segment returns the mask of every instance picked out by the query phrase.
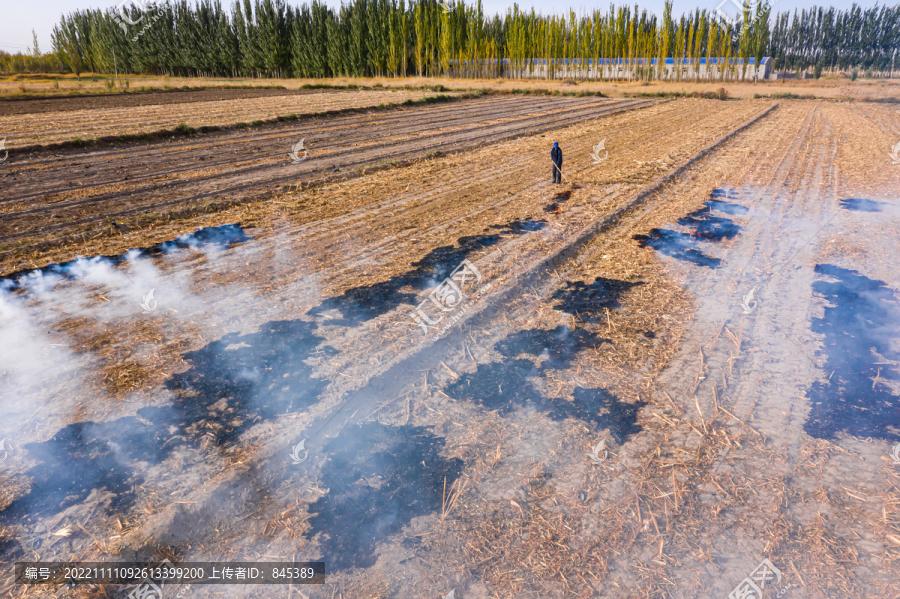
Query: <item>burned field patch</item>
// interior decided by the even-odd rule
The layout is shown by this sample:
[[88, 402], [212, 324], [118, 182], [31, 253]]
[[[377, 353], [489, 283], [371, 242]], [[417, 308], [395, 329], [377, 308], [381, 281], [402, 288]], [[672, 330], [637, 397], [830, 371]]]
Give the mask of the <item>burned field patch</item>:
[[236, 442], [248, 428], [261, 419], [272, 420], [276, 415], [300, 412], [314, 404], [330, 381], [311, 376], [314, 368], [306, 363], [335, 355], [337, 351], [323, 344], [325, 339], [314, 333], [315, 324], [304, 321], [273, 321], [260, 326], [259, 332], [245, 335], [229, 334], [199, 350], [186, 353], [183, 357], [192, 365], [186, 372], [175, 375], [164, 385], [178, 397], [175, 405], [183, 431], [197, 438], [207, 438], [217, 445], [226, 445]]
[[409, 524], [413, 518], [434, 514], [443, 510], [446, 490], [453, 486], [463, 469], [462, 459], [442, 457], [445, 440], [433, 434], [428, 428], [419, 426], [386, 426], [379, 423], [367, 423], [348, 427], [322, 448], [328, 459], [320, 466], [328, 493], [309, 506], [311, 530], [309, 536], [320, 541], [321, 550], [329, 561], [329, 569], [368, 568], [377, 560], [376, 545]]
[[28, 493], [18, 498], [2, 513], [4, 521], [11, 523], [21, 519], [51, 515], [82, 502], [97, 490], [104, 489], [112, 495], [107, 506], [110, 512], [128, 510], [138, 498], [135, 490], [143, 481], [138, 464], [160, 465], [183, 441], [171, 432], [169, 427], [177, 425], [178, 417], [174, 409], [168, 408], [142, 408], [135, 417], [126, 417], [107, 422], [82, 422], [69, 425], [44, 442], [24, 444], [23, 449], [29, 458], [38, 462], [25, 473], [34, 483]]
[[519, 331], [508, 336], [496, 344], [496, 349], [499, 354], [508, 359], [514, 359], [523, 354], [545, 359], [544, 366], [559, 369], [566, 368], [570, 366], [580, 351], [589, 348], [596, 348], [609, 340], [597, 336], [584, 329], [571, 329], [564, 324], [554, 329], [528, 329]]
[[78, 422], [58, 431], [49, 441], [26, 444], [23, 448], [28, 458], [39, 462], [26, 473], [36, 482], [28, 494], [17, 499], [3, 515], [18, 519], [65, 508], [83, 501], [96, 490], [104, 488], [113, 495], [107, 507], [111, 512], [127, 510], [136, 498], [134, 488], [142, 483], [141, 473], [146, 466], [160, 464], [181, 446], [222, 451], [238, 443], [242, 433], [261, 420], [270, 420], [277, 415], [302, 411], [314, 403], [329, 381], [313, 378], [312, 367], [304, 363], [309, 357], [323, 358], [336, 353], [326, 346], [318, 348], [323, 339], [313, 334], [310, 322], [279, 321], [267, 323], [256, 333], [244, 335], [229, 334], [199, 350], [183, 354], [191, 368], [170, 378], [164, 386], [176, 395], [170, 406], [139, 409], [136, 416], [104, 422]]
[[566, 190], [559, 192], [555, 195], [553, 199], [558, 202], [564, 202], [570, 199], [572, 194], [572, 190]]
[[725, 239], [733, 239], [740, 232], [740, 227], [730, 219], [711, 215], [712, 210], [708, 207], [691, 213], [689, 216], [679, 220], [677, 224], [687, 227], [691, 227], [689, 233], [691, 237], [696, 237], [706, 241], [717, 243]]
[[647, 235], [640, 234], [633, 237], [643, 247], [648, 247], [675, 259], [715, 270], [721, 265], [721, 259], [707, 254], [701, 249], [700, 242], [716, 243], [733, 239], [739, 234], [741, 227], [730, 218], [713, 215], [714, 211], [734, 216], [745, 216], [749, 211], [746, 207], [720, 199], [726, 197], [730, 199], [738, 197], [732, 190], [728, 191], [717, 189], [711, 193], [710, 198], [703, 207], [678, 220], [677, 224], [683, 227], [685, 231], [653, 228]]
[[[320, 305], [309, 312], [311, 316], [320, 316], [331, 310], [338, 310], [343, 317], [339, 319], [330, 319], [328, 323], [351, 327], [372, 319], [395, 309], [403, 303], [416, 304], [417, 292], [436, 285], [452, 271], [461, 261], [474, 252], [498, 244], [501, 239], [501, 234], [490, 234], [464, 237], [458, 239], [459, 246], [443, 246], [435, 249], [419, 261], [412, 263], [413, 269], [384, 281], [373, 284], [351, 288], [339, 296], [324, 300]], [[400, 290], [408, 287], [413, 290], [407, 293]]]
[[510, 233], [519, 235], [524, 233], [540, 231], [547, 225], [547, 221], [544, 219], [517, 219], [506, 224], [500, 225], [491, 225], [488, 229], [498, 229]]
[[14, 290], [20, 287], [22, 282], [49, 275], [54, 275], [71, 279], [82, 275], [85, 268], [92, 264], [103, 264], [110, 267], [114, 267], [130, 259], [158, 256], [182, 249], [189, 249], [199, 251], [214, 248], [225, 249], [250, 240], [240, 223], [200, 228], [193, 233], [181, 235], [172, 240], [159, 243], [149, 247], [133, 249], [123, 254], [85, 258], [80, 257], [62, 264], [52, 264], [36, 269], [26, 269], [14, 272], [0, 279], [0, 289]]
[[[226, 249], [250, 239], [239, 224], [199, 229], [170, 241], [116, 255], [82, 258], [41, 268], [20, 271], [0, 281], [0, 300], [5, 316], [13, 314], [20, 318], [22, 328], [12, 332], [36, 343], [20, 350], [24, 356], [41, 355], [48, 342], [59, 341], [71, 351], [51, 355], [41, 373], [49, 384], [55, 379], [66, 384], [83, 369], [96, 372], [98, 385], [80, 384], [91, 392], [90, 408], [82, 404], [72, 410], [73, 423], [48, 432], [43, 441], [21, 444], [21, 457], [31, 464], [25, 471], [34, 483], [2, 510], [2, 518], [10, 522], [53, 514], [83, 502], [100, 501], [104, 513], [120, 512], [133, 506], [146, 469], [162, 463], [183, 445], [198, 445], [207, 435], [196, 434], [195, 414], [186, 414], [175, 406], [138, 408], [137, 414], [101, 422], [89, 414], [122, 408], [103, 402], [103, 389], [114, 399], [167, 375], [153, 367], [167, 359], [182, 354], [183, 340], [165, 344], [162, 321], [124, 318], [121, 311], [104, 312], [104, 307], [112, 302], [124, 288], [128, 296], [147, 292], [114, 266], [187, 249], [200, 252]], [[160, 271], [148, 260], [137, 269], [154, 281]], [[182, 323], [182, 334], [195, 330], [192, 324]], [[128, 313], [141, 312], [136, 300]], [[35, 339], [34, 331], [42, 333], [55, 336]], [[156, 361], [145, 361], [146, 353], [156, 354]], [[56, 403], [65, 396], [57, 394], [48, 400]], [[111, 318], [118, 326], [108, 326]], [[94, 357], [85, 361], [83, 354]]]
[[564, 287], [554, 292], [552, 299], [560, 301], [554, 309], [583, 318], [587, 317], [595, 320], [609, 311], [621, 307], [620, 300], [622, 294], [639, 285], [643, 285], [643, 282], [629, 282], [601, 277], [597, 277], [594, 282], [589, 284], [579, 281], [567, 281]]
[[607, 429], [618, 443], [623, 443], [627, 437], [642, 430], [637, 423], [637, 414], [642, 404], [629, 404], [621, 401], [608, 390], [600, 388], [585, 389], [575, 388], [572, 401], [562, 398], [549, 398], [528, 379], [542, 375], [543, 369], [537, 367], [529, 360], [520, 359], [506, 362], [479, 366], [476, 373], [463, 375], [461, 379], [444, 388], [447, 395], [454, 399], [469, 401], [485, 409], [496, 412], [502, 416], [509, 416], [521, 412], [528, 414], [543, 414], [552, 420], [559, 422], [570, 418], [592, 424], [598, 429]]
[[[340, 295], [325, 300], [308, 313], [312, 316], [321, 316], [332, 309], [340, 312], [341, 318], [328, 319], [329, 324], [352, 327], [373, 319], [395, 309], [403, 303], [416, 304], [417, 293], [435, 286], [463, 261], [476, 252], [497, 245], [506, 237], [514, 235], [523, 235], [541, 230], [547, 223], [543, 220], [525, 219], [488, 227], [484, 234], [460, 237], [454, 246], [442, 246], [434, 249], [421, 259], [411, 264], [413, 268], [401, 274], [392, 276], [387, 280], [372, 284], [350, 288]], [[411, 291], [401, 291], [408, 287]]]
[[[572, 400], [550, 397], [539, 381], [549, 372], [569, 368], [580, 351], [598, 346], [606, 340], [581, 329], [571, 330], [564, 325], [552, 330], [533, 329], [520, 331], [499, 342], [496, 349], [507, 360], [478, 365], [476, 372], [462, 375], [459, 379], [445, 387], [444, 391], [451, 398], [468, 401], [506, 417], [520, 412], [544, 414], [553, 421], [573, 419], [591, 424], [598, 429], [608, 429], [618, 443], [623, 443], [628, 436], [641, 430], [637, 422], [637, 413], [644, 404], [623, 402], [606, 388], [574, 388]], [[541, 363], [525, 358], [519, 358], [523, 353], [538, 359]]]
[[840, 200], [840, 207], [847, 210], [859, 212], [870, 212], [870, 213], [891, 211], [897, 209], [894, 205], [862, 198], [849, 198]]
[[579, 189], [579, 185], [572, 185], [572, 188], [558, 192], [555, 194], [551, 203], [544, 206], [543, 210], [548, 213], [555, 214], [561, 214], [562, 210], [560, 204], [570, 200], [574, 190]]
[[689, 234], [665, 229], [653, 229], [646, 235], [640, 234], [633, 237], [639, 242], [641, 247], [651, 248], [664, 255], [700, 266], [715, 269], [721, 264], [721, 259], [707, 255], [695, 247], [697, 243], [695, 238]]
[[823, 336], [822, 352], [826, 357], [823, 372], [828, 373], [828, 380], [814, 383], [806, 394], [811, 403], [811, 412], [804, 428], [812, 437], [833, 439], [840, 433], [861, 437], [873, 437], [893, 442], [900, 440], [900, 397], [895, 391], [900, 382], [891, 364], [900, 361], [900, 353], [895, 349], [900, 330], [900, 311], [895, 293], [883, 282], [868, 278], [855, 271], [826, 264], [817, 264], [814, 270], [821, 278], [813, 284], [813, 291], [828, 302], [821, 318], [813, 319], [812, 331]]

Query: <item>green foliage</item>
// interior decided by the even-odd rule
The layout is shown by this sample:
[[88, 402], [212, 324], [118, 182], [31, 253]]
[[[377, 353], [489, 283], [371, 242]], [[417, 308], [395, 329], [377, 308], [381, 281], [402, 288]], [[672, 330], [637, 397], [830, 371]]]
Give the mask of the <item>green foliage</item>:
[[792, 93], [774, 93], [770, 95], [754, 94], [754, 99], [763, 99], [761, 98], [770, 99], [810, 99], [808, 100], [820, 99], [814, 95], [800, 95]]
[[867, 9], [855, 4], [850, 8], [843, 11], [833, 8], [814, 7], [793, 13], [778, 13], [773, 20], [774, 25], [771, 33], [769, 55], [775, 59], [779, 69], [791, 71], [805, 70], [820, 63], [826, 71], [835, 72], [862, 67], [885, 73], [893, 69], [893, 54], [900, 44], [900, 6], [873, 6]]
[[[442, 95], [425, 97], [418, 99], [408, 99], [403, 102], [402, 105], [409, 106], [420, 104], [427, 104], [444, 102], [448, 102], [456, 99], [452, 96], [440, 94]], [[395, 105], [391, 104], [388, 106], [392, 107]], [[472, 94], [476, 96], [481, 94]]]
[[[177, 76], [274, 77], [396, 76], [515, 77], [632, 79], [681, 78], [688, 65], [718, 57], [725, 58], [706, 72], [709, 79], [742, 76], [750, 60], [772, 55], [779, 69], [837, 71], [860, 67], [873, 76], [893, 69], [894, 50], [900, 46], [900, 6], [852, 7], [846, 10], [819, 7], [770, 15], [771, 3], [745, 0], [742, 22], [733, 28], [704, 9], [673, 19], [671, 0], [666, 1], [661, 20], [634, 6], [611, 6], [609, 11], [547, 15], [522, 11], [516, 3], [503, 15], [485, 16], [479, 0], [354, 0], [333, 9], [320, 0], [296, 6], [286, 0], [236, 0], [226, 9], [219, 0], [175, 0], [160, 4], [159, 15], [144, 14], [134, 5], [124, 15], [111, 8], [79, 10], [62, 16], [52, 32], [52, 53], [42, 54], [36, 44], [29, 54], [0, 54], [0, 72], [69, 71], [75, 73], [134, 73]], [[665, 65], [667, 57], [676, 58], [676, 65]]]
[[[727, 100], [728, 96], [725, 88], [718, 89], [720, 90], [707, 92], [667, 92], [643, 93], [637, 93], [625, 94], [626, 97], [655, 98], [696, 98], [720, 100]], [[757, 94], [753, 97], [763, 97]]]

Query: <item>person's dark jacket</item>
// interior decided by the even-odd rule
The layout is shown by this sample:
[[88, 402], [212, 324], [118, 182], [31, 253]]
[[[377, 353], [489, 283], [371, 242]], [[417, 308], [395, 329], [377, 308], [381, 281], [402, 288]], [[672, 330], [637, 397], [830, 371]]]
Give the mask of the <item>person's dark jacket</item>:
[[551, 150], [551, 159], [558, 167], [562, 166], [563, 159], [562, 152], [561, 148], [557, 146]]

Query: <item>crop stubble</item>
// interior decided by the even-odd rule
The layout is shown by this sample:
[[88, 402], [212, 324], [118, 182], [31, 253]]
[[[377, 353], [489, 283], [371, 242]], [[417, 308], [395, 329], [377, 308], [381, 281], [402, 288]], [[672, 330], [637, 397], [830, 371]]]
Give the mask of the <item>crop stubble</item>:
[[[850, 151], [836, 157], [837, 143], [865, 149], [872, 122], [894, 123], [893, 114], [878, 106], [862, 114], [837, 106], [795, 103], [783, 107], [693, 167], [676, 183], [589, 244], [576, 263], [545, 277], [544, 286], [506, 307], [494, 323], [468, 330], [462, 347], [441, 349], [444, 368], [426, 373], [424, 394], [405, 389], [375, 417], [391, 422], [434, 426], [447, 440], [447, 454], [464, 460], [467, 489], [447, 519], [429, 518], [411, 527], [427, 540], [413, 567], [420, 580], [413, 584], [403, 551], [387, 542], [376, 569], [335, 574], [322, 597], [339, 588], [349, 596], [364, 589], [413, 597], [446, 592], [448, 584], [487, 585], [492, 596], [513, 597], [528, 592], [589, 596], [591, 584], [610, 596], [697, 596], [712, 588], [726, 593], [766, 555], [771, 555], [801, 596], [891, 596], [896, 593], [896, 556], [887, 551], [879, 562], [866, 561], [875, 574], [861, 578], [854, 568], [860, 557], [849, 528], [860, 521], [884, 532], [893, 521], [836, 494], [836, 482], [817, 486], [821, 465], [813, 459], [851, 460], [825, 442], [800, 438], [798, 414], [783, 424], [774, 416], [777, 406], [741, 387], [768, 368], [742, 341], [753, 329], [739, 321], [724, 324], [708, 298], [721, 296], [733, 272], [714, 275], [675, 262], [662, 269], [652, 251], [640, 248], [631, 236], [670, 224], [697, 208], [724, 179], [761, 187], [754, 209], [770, 213], [794, 211], [820, 212], [839, 187], [834, 162], [845, 170], [843, 185], [864, 189], [872, 178], [857, 175], [867, 161]], [[767, 104], [687, 101], [664, 104], [552, 132], [566, 150], [566, 174], [579, 187], [547, 185], [549, 136], [518, 139], [459, 155], [277, 197], [270, 203], [234, 208], [190, 222], [208, 224], [239, 219], [261, 225], [259, 239], [295, 250], [290, 264], [249, 278], [296, 319], [315, 305], [289, 296], [291, 290], [311, 279], [331, 298], [400, 273], [431, 250], [518, 219], [547, 220], [544, 229], [468, 255], [497, 286], [702, 147], [757, 113]], [[612, 460], [593, 468], [585, 455], [598, 437], [575, 419], [557, 423], [539, 415], [503, 417], [449, 397], [439, 389], [491, 362], [502, 361], [495, 344], [521, 331], [554, 330], [563, 325], [599, 340], [565, 367], [547, 370], [537, 384], [545, 395], [564, 403], [579, 388], [605, 388], [627, 403], [646, 402], [638, 421], [642, 429], [623, 446], [605, 434]], [[397, 329], [397, 310], [345, 331], [318, 319], [330, 345], [342, 351], [334, 368], [320, 371], [337, 387], [315, 412], [328, 413], [344, 389], [358, 387], [416, 348], [418, 330], [410, 323]], [[627, 283], [607, 312], [587, 314], [562, 312], [552, 294], [579, 283], [590, 287], [598, 278]], [[287, 495], [233, 515], [276, 522], [264, 535], [277, 547], [303, 529], [302, 519], [277, 515], [290, 504]], [[734, 244], [744, 244], [738, 259], [759, 265], [752, 252], [787, 251], [768, 228], [749, 229], [745, 238], [723, 242], [719, 256], [727, 262]], [[162, 503], [146, 515], [147, 529], [126, 540], [129, 545], [166, 526]], [[801, 526], [791, 507], [830, 504], [828, 515]], [[604, 136], [611, 157], [599, 167], [591, 166], [587, 151]], [[900, 499], [887, 483], [867, 491], [886, 505], [896, 505]], [[559, 188], [573, 192], [558, 215], [543, 210]], [[270, 251], [250, 258], [251, 273], [274, 263]], [[245, 529], [219, 530], [239, 548]], [[237, 272], [204, 281], [216, 285], [247, 275]], [[187, 501], [209, 502], [209, 489], [200, 489]], [[269, 457], [264, 450], [245, 459], [257, 466]], [[295, 492], [311, 500], [300, 479], [291, 481]], [[286, 440], [276, 433], [266, 447], [284, 447]], [[658, 341], [645, 341], [644, 331], [655, 331]], [[861, 468], [856, 483], [867, 481]]]
[[[2, 232], [8, 248], [39, 249], [46, 244], [108, 236], [110, 218], [122, 224], [144, 226], [164, 222], [191, 212], [208, 211], [210, 203], [233, 204], [259, 198], [279, 189], [359, 174], [359, 170], [393, 161], [419, 159], [428, 152], [465, 149], [611, 112], [645, 106], [649, 101], [545, 100], [526, 98], [507, 102], [494, 99], [392, 112], [388, 114], [371, 113], [261, 129], [250, 132], [237, 131], [196, 140], [67, 153], [78, 158], [59, 163], [60, 154], [40, 153], [34, 158], [11, 164], [12, 169], [2, 183], [8, 199], [0, 203], [4, 216]], [[292, 145], [302, 138], [310, 152], [306, 160], [295, 166], [287, 155]]]

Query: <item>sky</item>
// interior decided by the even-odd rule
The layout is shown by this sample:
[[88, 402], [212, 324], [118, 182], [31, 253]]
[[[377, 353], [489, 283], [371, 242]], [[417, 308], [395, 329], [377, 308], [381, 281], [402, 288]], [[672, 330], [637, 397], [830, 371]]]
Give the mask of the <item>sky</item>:
[[[0, 20], [0, 49], [10, 52], [27, 51], [32, 45], [32, 30], [36, 31], [40, 49], [44, 52], [51, 50], [51, 33], [61, 14], [77, 9], [114, 7], [120, 0], [34, 0], [27, 2], [16, 2], [4, 0], [4, 19]], [[578, 12], [597, 9], [608, 10], [610, 1], [586, 3], [580, 0], [574, 0], [570, 3], [557, 0], [520, 0], [520, 8], [535, 6], [536, 10], [545, 14], [567, 12], [569, 6]], [[700, 8], [714, 12], [722, 4], [722, 10], [733, 14], [737, 11], [734, 2], [740, 0], [675, 0], [673, 11], [675, 16]], [[811, 0], [776, 0], [772, 12], [809, 8], [818, 4]], [[486, 15], [505, 12], [514, 3], [510, 0], [482, 0]], [[639, 7], [661, 16], [663, 8], [663, 0], [637, 1]], [[851, 7], [851, 0], [838, 0], [829, 2], [820, 1], [818, 5], [832, 6], [842, 10]], [[877, 2], [865, 0], [858, 2], [862, 8], [873, 7]], [[334, 7], [340, 5], [340, 0], [326, 0], [327, 4]], [[618, 0], [615, 4], [634, 4], [628, 0]], [[222, 0], [222, 5], [231, 7], [232, 0]], [[300, 0], [286, 0], [293, 5], [303, 4]]]

